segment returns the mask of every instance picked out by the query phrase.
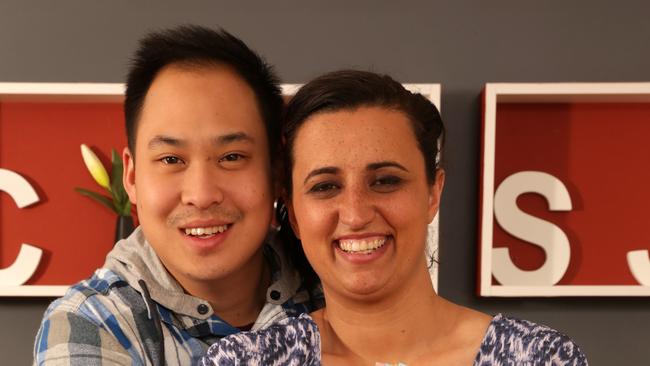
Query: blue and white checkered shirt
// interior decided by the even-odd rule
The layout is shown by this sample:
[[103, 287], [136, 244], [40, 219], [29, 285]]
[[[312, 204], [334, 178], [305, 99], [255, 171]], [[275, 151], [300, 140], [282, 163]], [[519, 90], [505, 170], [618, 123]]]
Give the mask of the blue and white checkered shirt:
[[[214, 315], [208, 302], [185, 293], [180, 285], [169, 275], [151, 247], [138, 228], [130, 237], [117, 243], [115, 247], [109, 254], [103, 268], [97, 270], [92, 277], [71, 287], [64, 297], [54, 301], [47, 310], [36, 338], [34, 349], [34, 364], [61, 365], [187, 365], [196, 364], [208, 347], [222, 337], [240, 331]], [[263, 329], [280, 320], [314, 310], [322, 305], [322, 292], [316, 291], [311, 293], [302, 287], [299, 274], [290, 267], [284, 255], [277, 245], [267, 244], [264, 249], [265, 256], [271, 267], [272, 283], [267, 292], [267, 300], [252, 329]]]

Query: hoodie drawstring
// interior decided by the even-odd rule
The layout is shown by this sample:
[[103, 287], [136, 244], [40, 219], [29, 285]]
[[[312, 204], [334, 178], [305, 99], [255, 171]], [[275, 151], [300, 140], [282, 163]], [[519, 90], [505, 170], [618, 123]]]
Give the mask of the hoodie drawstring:
[[[154, 328], [160, 339], [159, 360], [159, 365], [165, 365], [164, 342], [164, 336], [162, 328], [160, 315], [158, 311], [156, 306], [151, 298], [149, 293], [148, 288], [144, 280], [141, 279], [137, 281], [142, 290], [141, 294], [147, 309], [147, 314], [149, 319], [153, 321]], [[154, 364], [153, 360], [149, 360]]]

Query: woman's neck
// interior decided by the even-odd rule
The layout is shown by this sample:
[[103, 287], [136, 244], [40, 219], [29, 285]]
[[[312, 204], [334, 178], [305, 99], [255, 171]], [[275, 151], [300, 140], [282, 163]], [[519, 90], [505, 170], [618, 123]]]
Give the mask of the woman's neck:
[[313, 315], [321, 330], [323, 358], [346, 360], [345, 363], [373, 364], [377, 362], [397, 363], [413, 360], [430, 351], [439, 339], [443, 339], [451, 330], [456, 321], [457, 312], [453, 311], [454, 306], [436, 295], [432, 286], [428, 272], [425, 266], [412, 281], [396, 286], [396, 291], [388, 296], [382, 296], [378, 301], [366, 301], [348, 298], [331, 291], [324, 287], [328, 305], [324, 310]]

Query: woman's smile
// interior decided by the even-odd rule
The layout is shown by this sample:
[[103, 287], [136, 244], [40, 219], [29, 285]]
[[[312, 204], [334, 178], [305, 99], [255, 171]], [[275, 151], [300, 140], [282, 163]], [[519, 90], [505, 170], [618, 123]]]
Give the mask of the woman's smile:
[[386, 243], [389, 238], [386, 236], [376, 236], [372, 236], [363, 238], [341, 238], [336, 241], [337, 244], [340, 249], [347, 253], [354, 254], [370, 254], [380, 248]]

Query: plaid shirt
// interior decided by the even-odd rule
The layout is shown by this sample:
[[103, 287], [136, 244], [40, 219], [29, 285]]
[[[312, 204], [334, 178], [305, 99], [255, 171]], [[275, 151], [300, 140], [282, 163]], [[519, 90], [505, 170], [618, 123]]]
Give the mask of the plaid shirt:
[[[64, 297], [56, 300], [48, 307], [36, 338], [34, 349], [34, 364], [59, 365], [195, 365], [210, 345], [222, 337], [240, 331], [214, 315], [208, 302], [185, 293], [180, 285], [169, 275], [151, 247], [138, 228], [130, 237], [117, 243], [115, 247], [109, 254], [103, 268], [96, 271], [92, 277], [71, 287]], [[322, 305], [322, 292], [317, 291], [311, 295], [301, 286], [299, 274], [290, 268], [282, 252], [273, 244], [266, 244], [264, 250], [265, 257], [271, 266], [272, 283], [267, 292], [267, 300], [252, 329], [262, 329], [280, 320], [314, 310]]]

